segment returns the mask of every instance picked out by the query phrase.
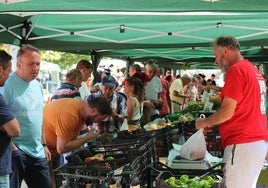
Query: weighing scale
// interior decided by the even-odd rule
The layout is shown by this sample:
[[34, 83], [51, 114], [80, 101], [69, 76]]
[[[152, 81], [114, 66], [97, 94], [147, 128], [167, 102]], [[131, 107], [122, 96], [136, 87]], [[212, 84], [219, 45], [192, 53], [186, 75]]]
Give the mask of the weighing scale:
[[169, 167], [173, 169], [187, 169], [206, 170], [212, 167], [212, 164], [209, 162], [203, 159], [201, 160], [190, 160], [183, 158], [179, 155], [175, 157], [170, 164]]

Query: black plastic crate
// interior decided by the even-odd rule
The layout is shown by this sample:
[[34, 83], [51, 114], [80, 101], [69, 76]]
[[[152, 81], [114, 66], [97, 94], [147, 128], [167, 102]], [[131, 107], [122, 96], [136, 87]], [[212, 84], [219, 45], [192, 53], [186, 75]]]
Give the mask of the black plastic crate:
[[173, 143], [174, 143], [178, 144], [179, 142], [180, 133], [178, 128], [172, 128], [168, 134], [166, 135], [167, 137], [167, 141], [165, 142], [167, 142], [166, 146], [168, 151], [167, 151], [168, 153], [170, 149], [173, 149]]
[[195, 121], [190, 121], [188, 122], [180, 122], [179, 125], [180, 129], [179, 127], [181, 133], [184, 135], [186, 141], [192, 134], [193, 134], [198, 131], [196, 130], [195, 125]]
[[[113, 156], [116, 162], [118, 168], [119, 167], [125, 165], [129, 163], [135, 166], [136, 167], [134, 170], [141, 174], [146, 171], [146, 169], [149, 165], [154, 159], [154, 146], [152, 146], [153, 142], [152, 138], [148, 139], [140, 139], [142, 138], [136, 139], [126, 139], [118, 138], [113, 141], [113, 142], [106, 145], [100, 146], [89, 146], [90, 150], [93, 154], [100, 153], [101, 153], [105, 156]], [[138, 163], [138, 166], [133, 164]]]
[[103, 162], [96, 162], [94, 163], [82, 163], [78, 165], [73, 165], [75, 164], [68, 163], [63, 166], [58, 168], [53, 171], [55, 178], [56, 187], [60, 187], [60, 186], [65, 183], [62, 182], [68, 182], [68, 184], [72, 185], [76, 184], [77, 186], [80, 185], [84, 185], [88, 183], [92, 183], [92, 182], [101, 180], [102, 181], [108, 178], [111, 173], [113, 172], [109, 165], [108, 165]]
[[157, 161], [159, 160], [159, 156], [157, 152], [156, 141], [156, 132], [152, 131], [146, 131], [142, 129], [140, 130], [135, 131], [131, 133], [130, 133], [127, 131], [123, 131], [118, 133], [118, 139], [116, 140], [123, 141], [127, 141], [131, 140], [131, 141], [135, 140], [146, 145], [148, 152], [148, 157], [151, 162]]
[[68, 163], [65, 165], [56, 169], [53, 171], [55, 176], [56, 187], [60, 187], [63, 183], [63, 182], [67, 183], [70, 188], [74, 187], [77, 188], [76, 186], [81, 187], [85, 187], [86, 184], [101, 182], [105, 182], [109, 181], [112, 176], [119, 184], [123, 174], [127, 171], [135, 172], [136, 176], [139, 178], [141, 185], [145, 185], [148, 177], [145, 171], [141, 172], [144, 167], [142, 165], [144, 164], [143, 157], [137, 156], [134, 160], [128, 163], [121, 167], [122, 173], [120, 174], [117, 173], [115, 176], [114, 172], [118, 169], [113, 169], [111, 164], [109, 164], [114, 162], [112, 161], [99, 161], [83, 162], [79, 164], [74, 165], [73, 163]]
[[147, 131], [143, 129], [137, 131], [138, 133], [131, 134], [132, 136], [137, 135], [142, 136], [143, 134], [146, 135], [155, 135], [154, 138], [154, 144], [152, 144], [154, 148], [154, 151], [156, 151], [155, 156], [156, 154], [155, 160], [153, 161], [158, 161], [160, 155], [161, 156], [167, 156], [169, 151], [172, 147], [172, 144], [170, 144], [170, 140], [172, 139], [172, 132], [170, 131], [174, 128], [171, 126], [166, 126], [161, 129], [154, 130], [150, 131]]
[[150, 184], [151, 188], [155, 183], [155, 181], [159, 175], [163, 172], [170, 172], [167, 174], [171, 174], [176, 177], [180, 176], [184, 174], [187, 174], [189, 177], [202, 176], [206, 174], [207, 175], [218, 175], [222, 177], [223, 177], [223, 173], [222, 169], [223, 165], [221, 163], [215, 164], [211, 167], [207, 169], [175, 169], [168, 166], [167, 165], [160, 162], [156, 162], [151, 165], [149, 174], [150, 180], [149, 186]]
[[[70, 155], [66, 157], [67, 160], [69, 164], [74, 165], [79, 165], [85, 163], [89, 165], [97, 165], [104, 166], [107, 164], [113, 169], [115, 169], [121, 167], [126, 164], [130, 162], [132, 158], [127, 159], [128, 156], [126, 154], [122, 154], [110, 155], [104, 155], [104, 153], [97, 153], [103, 155], [104, 160], [97, 160], [86, 161], [87, 156], [88, 157], [91, 157], [95, 155], [95, 153], [90, 152], [88, 147], [87, 147], [77, 151]], [[110, 159], [106, 159], [109, 157], [111, 157]]]
[[149, 132], [155, 133], [155, 144], [157, 155], [160, 157], [164, 157], [168, 156], [168, 153], [171, 148], [172, 148], [172, 144], [170, 144], [172, 139], [172, 128], [171, 126], [167, 126], [161, 129], [150, 131], [146, 131]]
[[67, 159], [68, 163], [77, 164], [82, 164], [80, 163], [84, 162], [85, 158], [90, 157], [88, 156], [93, 156], [93, 154], [89, 151], [88, 147], [86, 147], [74, 152], [68, 156], [66, 156], [66, 161]]
[[176, 176], [169, 171], [163, 171], [161, 172], [160, 172], [158, 176], [156, 178], [156, 188], [170, 188], [168, 184], [166, 184], [164, 180], [170, 178], [171, 176], [178, 177], [180, 176]]
[[[161, 171], [157, 177], [156, 178], [156, 188], [172, 188], [164, 181], [167, 179], [171, 177], [175, 177], [178, 178], [181, 176], [179, 175], [174, 174], [169, 171]], [[212, 187], [210, 188], [224, 188], [224, 184], [218, 180], [218, 182], [216, 179], [216, 181]], [[202, 176], [204, 176], [203, 174]]]
[[[213, 155], [213, 156], [222, 157], [223, 157], [223, 151], [224, 151], [221, 145], [221, 138], [219, 134], [218, 126], [214, 126], [212, 129], [212, 132], [209, 132], [205, 134], [206, 145], [207, 147], [207, 151]], [[178, 124], [179, 128], [179, 132], [180, 130], [184, 136], [186, 142], [188, 138], [198, 131], [196, 130], [195, 125], [195, 121], [190, 121], [192, 122], [188, 122], [180, 123]]]
[[218, 126], [214, 126], [216, 127], [213, 127], [212, 132], [206, 134], [205, 139], [206, 137], [207, 151], [209, 152], [213, 155], [219, 157], [223, 157], [224, 149], [222, 147], [221, 142], [221, 138], [219, 134]]

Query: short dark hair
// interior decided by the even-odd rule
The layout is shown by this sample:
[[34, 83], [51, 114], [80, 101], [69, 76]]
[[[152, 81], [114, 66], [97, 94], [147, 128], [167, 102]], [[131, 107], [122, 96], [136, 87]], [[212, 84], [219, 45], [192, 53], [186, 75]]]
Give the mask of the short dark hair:
[[238, 40], [231, 36], [222, 36], [218, 37], [214, 42], [214, 45], [221, 47], [229, 47], [229, 48], [234, 50], [236, 49], [240, 50], [240, 45], [238, 41]]
[[135, 70], [137, 71], [135, 72], [142, 72], [142, 70], [139, 64], [132, 64], [130, 67], [134, 69]]
[[12, 58], [13, 57], [6, 52], [7, 51], [1, 50], [0, 51], [0, 65], [3, 69], [3, 70], [7, 69], [7, 66], [8, 68], [10, 62]]
[[82, 68], [91, 69], [89, 68], [93, 69], [93, 65], [87, 60], [84, 59], [80, 60], [77, 64], [76, 68], [79, 70], [84, 69]]
[[108, 101], [103, 97], [99, 97], [89, 100], [87, 100], [88, 104], [90, 108], [97, 108], [97, 109], [101, 115], [112, 115], [112, 110], [110, 105]]
[[165, 72], [170, 71], [171, 71], [171, 68], [167, 67], [165, 67]]
[[37, 52], [39, 54], [40, 53], [38, 49], [35, 47], [29, 44], [25, 45], [24, 45], [18, 50], [17, 57], [18, 61], [21, 57], [27, 50]]

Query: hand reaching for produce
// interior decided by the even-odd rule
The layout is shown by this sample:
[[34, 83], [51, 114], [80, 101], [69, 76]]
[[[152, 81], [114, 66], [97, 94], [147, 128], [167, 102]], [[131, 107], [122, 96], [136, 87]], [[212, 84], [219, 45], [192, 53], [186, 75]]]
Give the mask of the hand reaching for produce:
[[87, 136], [89, 140], [94, 139], [95, 139], [100, 135], [100, 131], [98, 129], [92, 128], [91, 128], [86, 136]]

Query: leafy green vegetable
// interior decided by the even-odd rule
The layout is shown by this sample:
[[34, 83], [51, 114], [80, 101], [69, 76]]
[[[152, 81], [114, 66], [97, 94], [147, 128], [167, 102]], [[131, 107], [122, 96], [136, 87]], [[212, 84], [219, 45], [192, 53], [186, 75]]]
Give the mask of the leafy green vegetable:
[[215, 181], [216, 180], [212, 177], [208, 175], [204, 177], [201, 179], [197, 176], [190, 178], [188, 175], [184, 174], [179, 177], [180, 178], [172, 176], [164, 181], [172, 188], [210, 188], [214, 185]]

